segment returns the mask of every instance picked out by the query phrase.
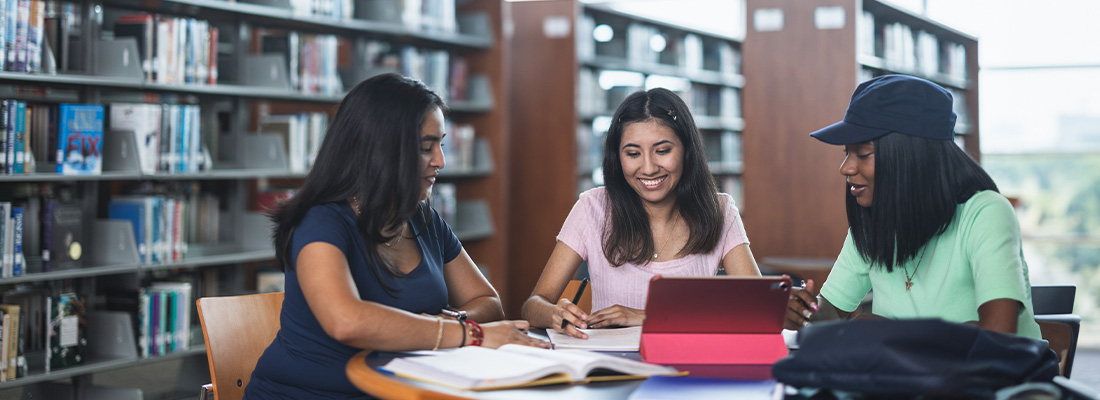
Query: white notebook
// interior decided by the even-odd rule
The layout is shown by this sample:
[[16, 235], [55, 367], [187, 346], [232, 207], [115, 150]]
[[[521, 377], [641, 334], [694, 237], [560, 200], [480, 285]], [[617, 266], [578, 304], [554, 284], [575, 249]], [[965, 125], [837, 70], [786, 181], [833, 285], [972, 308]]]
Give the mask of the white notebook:
[[579, 339], [548, 329], [547, 334], [555, 349], [575, 349], [605, 351], [638, 351], [641, 337], [641, 326], [603, 329], [580, 329], [588, 335], [588, 339]]

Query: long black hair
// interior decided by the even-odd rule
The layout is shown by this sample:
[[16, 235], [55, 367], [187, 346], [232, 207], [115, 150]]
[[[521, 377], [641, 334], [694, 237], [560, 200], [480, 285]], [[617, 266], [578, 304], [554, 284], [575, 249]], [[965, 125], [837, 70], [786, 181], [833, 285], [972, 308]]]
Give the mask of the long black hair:
[[643, 264], [650, 262], [655, 247], [648, 215], [639, 196], [626, 180], [622, 167], [619, 150], [625, 125], [654, 120], [674, 131], [682, 143], [684, 152], [682, 176], [674, 189], [677, 209], [691, 231], [684, 249], [686, 255], [711, 252], [720, 239], [724, 216], [717, 195], [718, 191], [708, 167], [700, 133], [688, 108], [679, 96], [663, 87], [646, 91], [636, 92], [627, 97], [616, 111], [606, 136], [603, 161], [603, 173], [608, 199], [608, 213], [611, 222], [604, 228], [603, 239], [604, 255], [611, 264], [617, 267], [626, 263]]
[[268, 215], [275, 224], [273, 235], [277, 261], [287, 269], [292, 269], [294, 264], [290, 258], [291, 239], [294, 229], [312, 207], [331, 202], [344, 202], [356, 195], [360, 211], [355, 224], [366, 243], [365, 254], [376, 278], [381, 278], [380, 268], [395, 276], [404, 276], [379, 255], [374, 245], [392, 240], [395, 236], [387, 236], [384, 232], [392, 232], [420, 213], [426, 222], [431, 209], [420, 203], [422, 172], [420, 168], [420, 130], [429, 114], [437, 108], [445, 110], [444, 101], [421, 82], [395, 74], [383, 74], [363, 81], [350, 90], [341, 103], [326, 133], [313, 166], [300, 190]]
[[848, 220], [854, 242], [863, 259], [888, 270], [916, 257], [921, 248], [936, 236], [944, 232], [954, 219], [958, 204], [964, 203], [979, 191], [998, 191], [993, 179], [966, 153], [951, 140], [936, 140], [896, 133], [890, 133], [873, 140], [875, 159], [874, 187], [871, 207], [862, 207], [845, 187]]

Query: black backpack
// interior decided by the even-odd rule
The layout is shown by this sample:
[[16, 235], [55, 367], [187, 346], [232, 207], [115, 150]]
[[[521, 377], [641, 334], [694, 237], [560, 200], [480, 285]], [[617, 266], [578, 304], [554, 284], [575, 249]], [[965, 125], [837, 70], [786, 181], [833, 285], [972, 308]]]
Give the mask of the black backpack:
[[1045, 341], [989, 331], [974, 326], [935, 319], [909, 319], [905, 320], [860, 320], [817, 323], [801, 330], [798, 337], [799, 349], [773, 365], [772, 374], [778, 381], [800, 388], [818, 388], [876, 396], [917, 396], [991, 398], [998, 389], [1033, 381], [1050, 381], [1059, 373], [1057, 356]]

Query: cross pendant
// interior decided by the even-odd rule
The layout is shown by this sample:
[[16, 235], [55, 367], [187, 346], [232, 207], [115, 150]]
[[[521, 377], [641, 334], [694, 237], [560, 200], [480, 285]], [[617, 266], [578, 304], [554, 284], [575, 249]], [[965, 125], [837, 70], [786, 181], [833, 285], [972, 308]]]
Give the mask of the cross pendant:
[[905, 285], [907, 291], [911, 291], [911, 286], [912, 288], [913, 282], [911, 281], [906, 281]]

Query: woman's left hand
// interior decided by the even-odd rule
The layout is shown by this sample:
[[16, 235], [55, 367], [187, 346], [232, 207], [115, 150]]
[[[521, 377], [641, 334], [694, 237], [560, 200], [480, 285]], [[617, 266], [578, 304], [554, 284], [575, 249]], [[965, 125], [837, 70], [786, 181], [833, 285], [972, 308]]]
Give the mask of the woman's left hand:
[[645, 319], [645, 314], [644, 310], [635, 309], [619, 305], [614, 305], [591, 314], [585, 321], [589, 328], [605, 328], [615, 326], [641, 326]]

